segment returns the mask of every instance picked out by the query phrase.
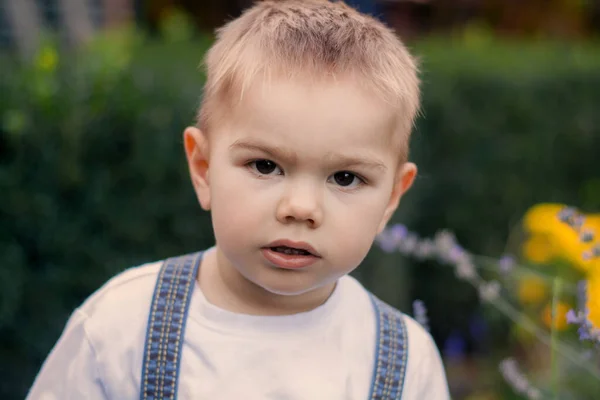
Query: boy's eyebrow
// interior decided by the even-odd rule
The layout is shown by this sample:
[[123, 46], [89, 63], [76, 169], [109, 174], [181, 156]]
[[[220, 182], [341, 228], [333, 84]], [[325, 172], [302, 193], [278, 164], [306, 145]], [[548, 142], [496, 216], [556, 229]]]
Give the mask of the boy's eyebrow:
[[[279, 146], [273, 146], [261, 141], [243, 139], [239, 139], [229, 146], [230, 149], [243, 149], [262, 152], [276, 159], [284, 159], [289, 162], [293, 163], [297, 162], [297, 155], [293, 150], [285, 149]], [[375, 169], [379, 169], [383, 172], [387, 170], [386, 164], [378, 160], [365, 157], [361, 155], [346, 156], [335, 153], [330, 153], [325, 157], [332, 163], [343, 165], [347, 167], [354, 166], [358, 166]]]
[[341, 166], [348, 167], [355, 167], [359, 166], [361, 167], [380, 170], [381, 172], [385, 172], [387, 169], [386, 165], [383, 162], [360, 155], [355, 155], [349, 156], [333, 153], [331, 153], [326, 156], [327, 159], [331, 160], [330, 162]]
[[241, 149], [255, 151], [259, 151], [264, 153], [273, 158], [284, 159], [288, 161], [294, 163], [297, 159], [297, 154], [293, 151], [284, 149], [278, 146], [273, 146], [263, 142], [259, 141], [250, 140], [244, 139], [239, 139], [229, 146], [230, 150]]

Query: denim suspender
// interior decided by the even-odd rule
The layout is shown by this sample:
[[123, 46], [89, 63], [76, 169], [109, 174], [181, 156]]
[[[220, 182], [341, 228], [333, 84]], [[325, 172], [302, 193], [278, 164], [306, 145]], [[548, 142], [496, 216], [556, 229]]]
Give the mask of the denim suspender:
[[161, 268], [155, 288], [149, 316], [145, 342], [140, 393], [140, 400], [176, 399], [180, 363], [187, 316], [191, 297], [199, 265], [202, 257], [202, 252], [166, 260]]
[[374, 369], [369, 400], [400, 400], [402, 396], [408, 356], [408, 339], [406, 327], [403, 315], [398, 311], [377, 298], [371, 295], [377, 322]]

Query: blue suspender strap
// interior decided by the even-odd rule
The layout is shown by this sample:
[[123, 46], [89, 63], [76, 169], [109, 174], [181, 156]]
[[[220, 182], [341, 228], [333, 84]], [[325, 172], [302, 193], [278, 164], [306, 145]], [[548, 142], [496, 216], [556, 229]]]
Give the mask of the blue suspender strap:
[[177, 399], [177, 385], [185, 328], [190, 301], [202, 253], [196, 253], [175, 258], [167, 259], [163, 264], [159, 273], [153, 296], [146, 335], [142, 368], [140, 395], [140, 400]]
[[403, 314], [372, 295], [371, 296], [377, 323], [374, 370], [369, 400], [401, 400], [408, 357], [408, 338]]

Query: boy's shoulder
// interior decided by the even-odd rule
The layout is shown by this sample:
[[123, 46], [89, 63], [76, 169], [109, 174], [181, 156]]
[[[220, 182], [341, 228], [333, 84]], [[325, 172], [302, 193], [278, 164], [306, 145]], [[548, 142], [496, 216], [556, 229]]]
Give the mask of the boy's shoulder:
[[[404, 391], [409, 394], [409, 398], [427, 398], [444, 399], [448, 398], [442, 361], [435, 342], [431, 334], [417, 321], [410, 316], [376, 297], [353, 278], [348, 279], [344, 276], [345, 286], [350, 288], [345, 299], [352, 311], [350, 319], [354, 321], [361, 320], [361, 329], [366, 329], [370, 331], [366, 342], [376, 343], [381, 339], [376, 336], [382, 332], [376, 329], [376, 316], [374, 304], [376, 304], [393, 318], [400, 317], [404, 324], [406, 335], [405, 349], [407, 353], [407, 359]], [[365, 360], [374, 352], [372, 346], [364, 346], [360, 351], [364, 352]], [[362, 299], [357, 302], [353, 299]], [[430, 396], [430, 392], [436, 394]]]
[[349, 275], [346, 275], [339, 281], [344, 283], [346, 296], [344, 296], [344, 301], [351, 303], [355, 303], [351, 305], [356, 307], [356, 303], [369, 303], [368, 307], [371, 311], [373, 308], [373, 301], [377, 302], [389, 312], [402, 317], [407, 327], [407, 331], [412, 333], [420, 339], [418, 340], [423, 340], [430, 336], [429, 332], [423, 328], [421, 324], [405, 313], [384, 301], [379, 298], [362, 285], [362, 283], [355, 278]]
[[152, 295], [158, 274], [164, 260], [146, 263], [138, 266], [130, 267], [111, 278], [92, 294], [82, 305], [80, 310], [86, 313], [93, 314], [101, 311], [104, 307], [118, 305], [118, 302], [125, 300], [135, 303], [134, 299], [150, 296]]
[[373, 326], [375, 323], [375, 318], [373, 304], [373, 298], [389, 312], [401, 317], [405, 325], [409, 346], [409, 350], [419, 352], [423, 349], [428, 349], [435, 345], [432, 337], [428, 331], [418, 322], [410, 316], [376, 297], [356, 279], [350, 276], [345, 276], [339, 281], [344, 283], [345, 291], [344, 302], [347, 302], [347, 307], [352, 310], [352, 315], [358, 318], [369, 314], [373, 316]]
[[148, 312], [151, 302], [158, 274], [164, 261], [157, 261], [129, 268], [110, 279], [87, 299], [77, 310], [85, 316], [85, 326], [87, 334], [94, 338], [112, 337], [121, 330], [125, 329], [143, 334], [148, 318]]
[[422, 349], [428, 349], [428, 351], [436, 346], [433, 338], [429, 332], [418, 322], [410, 316], [406, 314], [402, 313], [406, 327], [409, 344], [409, 350], [416, 351], [420, 353]]

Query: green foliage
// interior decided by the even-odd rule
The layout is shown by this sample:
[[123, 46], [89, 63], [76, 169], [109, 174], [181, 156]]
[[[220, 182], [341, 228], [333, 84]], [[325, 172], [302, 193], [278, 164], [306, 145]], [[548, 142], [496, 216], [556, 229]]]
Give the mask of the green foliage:
[[597, 50], [580, 46], [567, 50], [561, 45], [522, 45], [492, 44], [482, 49], [471, 49], [449, 44], [445, 46], [434, 41], [415, 49], [422, 54], [423, 86], [423, 115], [414, 134], [412, 155], [421, 167], [421, 177], [411, 196], [427, 198], [443, 207], [430, 207], [420, 204], [417, 211], [432, 220], [431, 228], [447, 227], [456, 230], [463, 242], [467, 240], [470, 249], [490, 255], [500, 250], [510, 229], [532, 204], [544, 202], [560, 202], [578, 205], [586, 211], [600, 210], [600, 188], [598, 180], [598, 161], [600, 154], [600, 117], [596, 112], [600, 99], [600, 58]]
[[[193, 122], [204, 78], [197, 67], [210, 39], [185, 40], [188, 33], [174, 31], [172, 40], [163, 44], [126, 35], [101, 39], [79, 54], [61, 55], [49, 43], [31, 67], [2, 62], [0, 79], [0, 275], [0, 399], [21, 399], [73, 309], [112, 275], [133, 265], [207, 247], [212, 239], [209, 216], [199, 209], [187, 175], [181, 139], [182, 129]], [[427, 42], [415, 48], [422, 56], [424, 100], [423, 114], [414, 136], [412, 155], [421, 168], [421, 176], [403, 203], [397, 217], [424, 236], [444, 226], [456, 231], [459, 240], [472, 251], [493, 255], [501, 254], [511, 224], [532, 204], [548, 200], [578, 205], [587, 210], [600, 210], [600, 188], [598, 161], [600, 150], [600, 73], [597, 48], [565, 49], [559, 45], [463, 47], [446, 43]], [[414, 292], [427, 303], [435, 335], [443, 337], [453, 328], [467, 324], [465, 306], [472, 305], [476, 296], [454, 281], [450, 272], [439, 268], [414, 269]], [[375, 250], [358, 276], [377, 293], [384, 260], [380, 253]]]
[[21, 70], [7, 65], [0, 76], [0, 188], [0, 353], [0, 399], [22, 398], [41, 362], [57, 338], [73, 308], [111, 276], [129, 266], [208, 246], [211, 242], [209, 216], [199, 209], [187, 177], [181, 136], [183, 127], [193, 123], [204, 78], [197, 66], [206, 47], [189, 43], [184, 47], [162, 48], [160, 44], [127, 47], [121, 54], [131, 53], [129, 57], [115, 57], [115, 47], [99, 45], [80, 54], [59, 56], [52, 47], [42, 51], [60, 58], [55, 62], [37, 63]]

